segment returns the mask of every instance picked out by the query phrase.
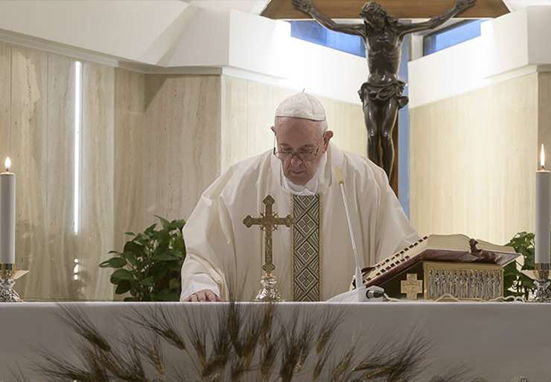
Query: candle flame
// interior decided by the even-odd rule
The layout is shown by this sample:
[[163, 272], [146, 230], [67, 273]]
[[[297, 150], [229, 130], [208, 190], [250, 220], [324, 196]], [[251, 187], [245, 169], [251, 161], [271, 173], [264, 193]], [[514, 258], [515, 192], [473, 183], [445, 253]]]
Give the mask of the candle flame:
[[5, 161], [5, 164], [6, 172], [10, 172], [9, 171], [11, 167], [11, 161], [9, 157], [7, 157]]
[[542, 169], [545, 168], [545, 155], [544, 146], [542, 143], [540, 153], [540, 166]]

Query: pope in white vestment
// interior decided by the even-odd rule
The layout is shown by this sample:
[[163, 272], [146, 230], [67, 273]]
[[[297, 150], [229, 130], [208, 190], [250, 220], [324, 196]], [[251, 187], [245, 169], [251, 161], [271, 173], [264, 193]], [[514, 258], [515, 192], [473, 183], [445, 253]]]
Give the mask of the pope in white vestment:
[[293, 228], [280, 226], [273, 233], [273, 260], [279, 291], [284, 300], [293, 301], [297, 292], [297, 282], [317, 283], [319, 299], [325, 300], [348, 290], [356, 267], [341, 190], [336, 178], [335, 168], [342, 170], [345, 190], [361, 267], [367, 267], [391, 255], [420, 238], [407, 219], [389, 183], [384, 171], [366, 158], [342, 151], [329, 141], [334, 133], [327, 129], [324, 110], [319, 101], [307, 93], [300, 93], [283, 101], [276, 112], [275, 125], [272, 129], [276, 135], [277, 145], [274, 149], [235, 164], [215, 181], [203, 194], [184, 228], [187, 255], [182, 270], [182, 301], [211, 301], [226, 300], [231, 297], [240, 300], [252, 300], [259, 290], [264, 260], [264, 245], [263, 234], [257, 225], [248, 229], [243, 223], [244, 216], [259, 217], [264, 208], [263, 200], [269, 194], [275, 199], [274, 210], [281, 218], [293, 213], [293, 195], [319, 195], [319, 232], [312, 236], [319, 244], [312, 270], [297, 270], [297, 254], [293, 254], [294, 240]]

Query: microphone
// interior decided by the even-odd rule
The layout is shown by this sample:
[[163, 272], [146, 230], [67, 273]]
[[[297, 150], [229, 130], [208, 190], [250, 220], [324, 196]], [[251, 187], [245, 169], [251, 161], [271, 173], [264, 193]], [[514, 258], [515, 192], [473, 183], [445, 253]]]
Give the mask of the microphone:
[[355, 274], [355, 279], [356, 289], [359, 289], [363, 284], [363, 279], [360, 264], [358, 252], [355, 239], [350, 215], [347, 200], [345, 193], [344, 186], [344, 181], [341, 168], [339, 167], [334, 167], [336, 177], [340, 187], [344, 204], [345, 210], [351, 241], [353, 251], [355, 260], [356, 267]]
[[372, 286], [366, 289], [366, 298], [369, 299], [381, 298], [384, 297], [384, 289], [380, 287], [376, 286]]

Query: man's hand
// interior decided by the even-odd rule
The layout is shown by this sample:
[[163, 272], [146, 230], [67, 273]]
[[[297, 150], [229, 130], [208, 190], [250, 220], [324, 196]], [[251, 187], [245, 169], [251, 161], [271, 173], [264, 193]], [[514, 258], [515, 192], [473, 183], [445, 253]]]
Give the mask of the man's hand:
[[475, 5], [476, 1], [477, 0], [457, 0], [456, 7], [461, 11], [465, 10]]
[[187, 302], [220, 302], [224, 301], [211, 290], [207, 289], [205, 289], [194, 293], [187, 297], [184, 301]]
[[294, 6], [296, 9], [306, 13], [310, 13], [313, 9], [313, 4], [312, 6], [311, 0], [292, 0], [292, 2]]

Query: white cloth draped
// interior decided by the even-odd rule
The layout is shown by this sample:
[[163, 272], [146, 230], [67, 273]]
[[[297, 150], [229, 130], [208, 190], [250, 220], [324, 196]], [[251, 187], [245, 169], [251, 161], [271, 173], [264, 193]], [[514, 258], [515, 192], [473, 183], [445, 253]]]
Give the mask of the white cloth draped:
[[[416, 382], [429, 382], [434, 375], [444, 376], [446, 372], [465, 369], [468, 373], [461, 381], [470, 382], [478, 375], [488, 382], [501, 382], [518, 381], [520, 376], [525, 376], [532, 382], [546, 382], [551, 379], [549, 356], [551, 304], [493, 303], [436, 303], [426, 302], [378, 303], [284, 303], [276, 305], [278, 318], [288, 323], [299, 312], [301, 318], [320, 317], [315, 326], [326, 317], [338, 311], [345, 312], [335, 338], [335, 348], [327, 363], [327, 367], [336, 364], [354, 343], [364, 345], [359, 348], [363, 354], [382, 339], [387, 343], [406, 339], [418, 335], [432, 345]], [[82, 361], [73, 345], [82, 340], [59, 318], [67, 313], [62, 308], [78, 309], [112, 344], [121, 345], [117, 340], [124, 339], [129, 340], [129, 333], [139, 338], [150, 338], [140, 326], [127, 319], [139, 313], [147, 316], [164, 312], [184, 334], [189, 334], [190, 320], [204, 320], [209, 333], [216, 332], [220, 311], [228, 304], [216, 303], [102, 303], [98, 302], [78, 303], [3, 303], [0, 307], [0, 327], [4, 328], [0, 345], [0, 381], [16, 382], [12, 372], [21, 369], [30, 382], [44, 382], [49, 378], [36, 370], [36, 365], [45, 359], [38, 350], [46, 349], [49, 355], [60, 356], [67, 364]], [[177, 368], [195, 376], [194, 368], [186, 354], [162, 340], [164, 358], [168, 363], [167, 372]], [[245, 318], [251, 308], [262, 309], [261, 304], [251, 303], [239, 303], [240, 311]], [[312, 381], [311, 373], [303, 372], [292, 381], [303, 382]], [[152, 380], [156, 375], [150, 367], [146, 376]], [[316, 357], [309, 357], [310, 362], [315, 362]]]
[[[283, 186], [281, 163], [270, 151], [241, 162], [233, 166], [216, 180], [203, 194], [184, 228], [187, 256], [182, 269], [182, 299], [201, 289], [212, 289], [224, 299], [229, 299], [229, 289], [237, 300], [251, 300], [258, 291], [264, 258], [262, 234], [258, 227], [247, 228], [242, 222], [247, 214], [257, 218], [264, 209], [262, 201], [269, 193], [275, 200], [274, 210], [281, 217], [290, 214], [292, 194]], [[340, 187], [334, 179], [334, 167], [341, 167], [358, 250], [363, 255], [361, 267], [376, 263], [418, 239], [418, 235], [408, 221], [382, 169], [363, 157], [339, 150], [335, 145], [331, 144], [327, 153], [327, 158], [322, 177], [319, 181], [318, 190], [321, 196], [321, 296], [324, 300], [347, 290], [354, 272], [355, 265]], [[292, 300], [292, 257], [291, 228], [279, 227], [273, 234], [273, 260], [276, 268], [274, 273], [278, 280], [278, 288], [285, 300]]]

